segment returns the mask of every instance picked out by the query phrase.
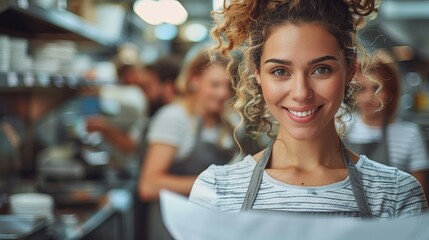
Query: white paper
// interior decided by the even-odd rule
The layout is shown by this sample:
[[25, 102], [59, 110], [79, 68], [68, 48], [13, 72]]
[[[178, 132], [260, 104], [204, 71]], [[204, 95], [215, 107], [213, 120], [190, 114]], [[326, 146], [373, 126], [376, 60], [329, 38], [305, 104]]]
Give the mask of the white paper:
[[175, 239], [180, 240], [263, 240], [267, 239], [272, 240], [278, 239], [303, 240], [366, 240], [370, 239], [407, 240], [429, 240], [429, 213], [407, 218], [387, 220], [364, 220], [348, 218], [313, 216], [292, 215], [279, 212], [259, 211], [254, 211], [238, 213], [225, 213], [213, 211], [188, 201], [185, 197], [168, 191], [161, 191], [161, 207], [164, 224]]

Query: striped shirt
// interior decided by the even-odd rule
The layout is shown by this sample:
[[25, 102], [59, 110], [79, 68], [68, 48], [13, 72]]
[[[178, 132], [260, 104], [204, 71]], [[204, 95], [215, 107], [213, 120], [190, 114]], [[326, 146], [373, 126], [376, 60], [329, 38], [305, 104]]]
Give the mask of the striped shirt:
[[[424, 137], [418, 125], [414, 123], [398, 120], [388, 125], [387, 130], [387, 140], [389, 156], [389, 165], [410, 173], [413, 172], [425, 170], [429, 170], [429, 160]], [[362, 144], [374, 142], [380, 142], [382, 138], [382, 128], [369, 126], [362, 122], [362, 120], [357, 116], [354, 120], [348, 123], [347, 141], [352, 149], [354, 144]]]
[[[417, 180], [410, 175], [395, 168], [382, 165], [371, 160], [361, 155], [356, 167], [361, 173], [365, 191], [373, 216], [379, 218], [388, 218], [418, 214], [427, 208], [427, 203], [421, 187]], [[299, 212], [324, 212], [359, 211], [353, 194], [349, 177], [339, 182], [324, 186], [312, 187], [306, 187], [290, 185], [279, 181], [271, 177], [265, 170], [264, 172], [261, 185], [252, 209], [263, 210], [273, 210]], [[217, 166], [212, 165], [199, 176], [195, 182], [189, 198], [190, 201], [215, 210], [227, 212], [239, 212], [241, 208], [256, 162], [252, 156], [248, 155], [243, 160], [232, 165]]]

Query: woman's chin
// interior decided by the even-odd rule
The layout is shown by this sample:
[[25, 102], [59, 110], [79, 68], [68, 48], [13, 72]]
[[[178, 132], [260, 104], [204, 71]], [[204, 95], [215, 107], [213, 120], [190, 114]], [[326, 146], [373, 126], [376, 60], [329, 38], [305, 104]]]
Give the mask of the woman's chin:
[[306, 129], [302, 128], [304, 129], [288, 129], [287, 132], [290, 137], [291, 138], [300, 141], [309, 141], [314, 139], [317, 138], [317, 131], [310, 129]]

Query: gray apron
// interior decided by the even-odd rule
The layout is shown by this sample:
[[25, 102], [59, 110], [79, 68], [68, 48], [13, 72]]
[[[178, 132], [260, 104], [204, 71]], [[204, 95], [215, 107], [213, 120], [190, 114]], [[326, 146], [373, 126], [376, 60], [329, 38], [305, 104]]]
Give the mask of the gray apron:
[[358, 144], [354, 143], [348, 143], [348, 146], [355, 152], [365, 155], [372, 160], [373, 160], [386, 165], [390, 165], [388, 148], [387, 137], [387, 123], [384, 123], [382, 127], [382, 137], [380, 141], [367, 143]]
[[[361, 177], [359, 172], [354, 164], [350, 159], [349, 155], [343, 143], [341, 141], [341, 151], [348, 173], [351, 183], [353, 193], [358, 206], [359, 212], [350, 211], [330, 212], [296, 212], [294, 213], [301, 214], [328, 215], [344, 216], [351, 217], [358, 217], [367, 218], [372, 216], [370, 208], [365, 194], [363, 185]], [[265, 150], [263, 155], [256, 165], [253, 171], [248, 189], [242, 206], [241, 211], [247, 211], [252, 209], [254, 203], [261, 184], [264, 171], [271, 156], [274, 140]]]
[[[215, 144], [201, 141], [201, 137], [203, 128], [203, 121], [199, 120], [197, 128], [195, 141], [193, 150], [191, 152], [188, 157], [179, 161], [175, 161], [170, 170], [171, 174], [186, 176], [184, 175], [198, 175], [205, 170], [212, 164], [223, 165], [229, 162], [235, 154], [235, 149], [225, 150]], [[149, 207], [149, 240], [173, 240], [172, 236], [169, 234], [162, 221], [159, 202], [152, 202]]]

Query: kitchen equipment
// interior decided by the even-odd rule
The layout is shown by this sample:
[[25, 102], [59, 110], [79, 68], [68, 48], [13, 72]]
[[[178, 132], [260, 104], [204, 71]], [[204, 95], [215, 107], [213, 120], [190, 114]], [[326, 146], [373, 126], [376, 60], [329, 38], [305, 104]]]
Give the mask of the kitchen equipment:
[[21, 146], [23, 142], [24, 138], [24, 127], [22, 121], [16, 118], [12, 117], [4, 117], [0, 119], [0, 180], [4, 178], [5, 181], [8, 181], [15, 177], [21, 169], [22, 160], [21, 157]]
[[107, 191], [107, 187], [104, 183], [95, 181], [65, 181], [63, 182], [46, 182], [39, 186], [39, 191], [46, 193], [50, 195], [54, 198], [56, 205], [73, 205], [90, 204], [99, 203], [100, 199], [104, 196]]
[[49, 223], [43, 218], [27, 215], [0, 215], [0, 239], [3, 240], [39, 240], [43, 240], [50, 239], [49, 235], [48, 230]]
[[71, 144], [67, 144], [63, 145], [52, 146], [48, 147], [39, 152], [37, 158], [37, 170], [39, 175], [43, 180], [47, 179], [60, 180], [72, 180], [81, 179], [85, 177], [85, 166], [81, 162], [74, 158], [75, 152]]
[[54, 201], [52, 197], [48, 194], [34, 193], [18, 193], [10, 196], [9, 199], [10, 206], [10, 210], [12, 214], [25, 215], [32, 215], [40, 217], [43, 217], [47, 219], [48, 223], [52, 224], [54, 221], [54, 216], [53, 211]]

